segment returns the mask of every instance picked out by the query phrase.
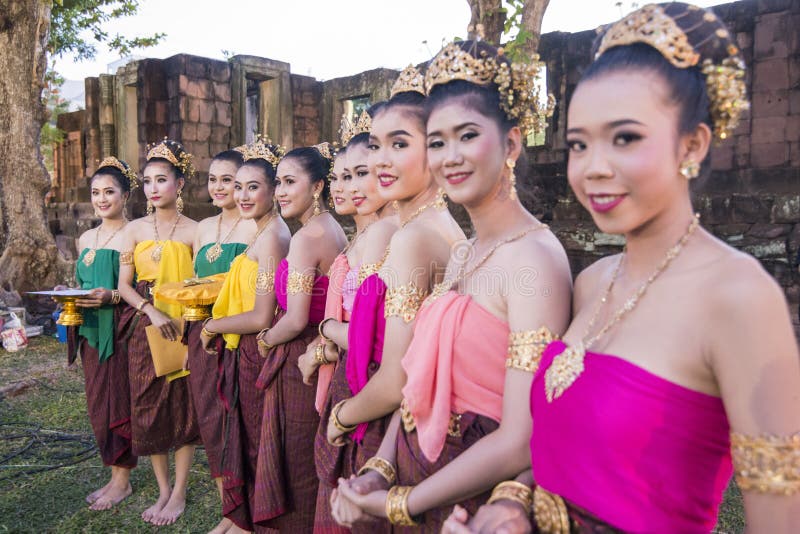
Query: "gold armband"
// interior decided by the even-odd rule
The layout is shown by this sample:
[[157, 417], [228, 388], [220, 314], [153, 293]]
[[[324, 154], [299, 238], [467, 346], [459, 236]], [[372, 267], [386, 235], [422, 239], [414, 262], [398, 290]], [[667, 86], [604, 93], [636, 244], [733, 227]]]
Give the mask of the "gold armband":
[[289, 272], [287, 279], [287, 293], [291, 295], [300, 293], [311, 294], [313, 290], [314, 282], [314, 274], [304, 274], [293, 270]]
[[394, 485], [396, 478], [396, 469], [390, 462], [378, 456], [374, 456], [366, 461], [364, 465], [358, 470], [357, 475], [360, 476], [365, 472], [369, 470], [373, 470], [382, 476], [390, 486]]
[[413, 321], [426, 295], [425, 290], [417, 288], [412, 282], [405, 285], [389, 289], [386, 292], [384, 310], [384, 317], [387, 319], [394, 316], [401, 317], [406, 324]]
[[418, 526], [418, 522], [411, 517], [408, 510], [408, 498], [414, 486], [394, 486], [389, 489], [386, 501], [385, 507], [387, 518], [393, 525], [414, 527], [412, 526]]
[[505, 481], [498, 484], [493, 490], [491, 497], [488, 499], [487, 504], [491, 504], [496, 501], [504, 499], [513, 501], [521, 505], [525, 511], [526, 516], [530, 515], [533, 503], [533, 491], [526, 485], [516, 481]]
[[753, 436], [731, 432], [731, 449], [734, 468], [735, 479], [741, 490], [749, 490], [761, 493], [792, 495], [800, 491], [800, 432], [787, 436], [777, 436], [771, 435]]
[[271, 291], [274, 288], [275, 274], [273, 271], [267, 271], [262, 269], [258, 269], [255, 280], [255, 289], [257, 294], [267, 291]]
[[120, 252], [119, 261], [121, 265], [134, 265], [134, 257], [132, 251]]
[[380, 261], [375, 263], [363, 264], [359, 267], [358, 272], [358, 281], [359, 285], [363, 283], [366, 278], [378, 272], [382, 265]]
[[509, 334], [508, 356], [506, 362], [506, 368], [512, 368], [527, 372], [535, 373], [539, 366], [542, 354], [547, 345], [555, 338], [547, 328], [543, 326], [539, 329], [519, 332], [513, 332]]

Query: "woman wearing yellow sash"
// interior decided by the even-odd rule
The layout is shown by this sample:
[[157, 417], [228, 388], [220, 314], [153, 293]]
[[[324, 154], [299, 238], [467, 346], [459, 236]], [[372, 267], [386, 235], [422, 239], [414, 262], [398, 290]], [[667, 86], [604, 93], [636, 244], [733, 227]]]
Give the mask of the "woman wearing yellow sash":
[[[193, 275], [192, 252], [196, 223], [181, 214], [183, 203], [181, 195], [186, 179], [194, 173], [190, 156], [179, 143], [166, 139], [148, 151], [146, 164], [143, 171], [143, 189], [147, 199], [148, 215], [127, 224], [124, 233], [125, 242], [120, 262], [119, 290], [122, 298], [134, 308], [122, 317], [119, 328], [130, 337], [128, 344], [133, 453], [139, 456], [150, 456], [159, 489], [159, 499], [141, 515], [144, 520], [155, 525], [173, 524], [184, 511], [187, 481], [198, 433], [187, 381], [181, 372], [157, 377], [145, 329], [150, 324], [156, 326], [165, 340], [177, 340], [181, 334], [175, 320], [181, 317], [181, 306], [151, 299], [151, 291], [165, 283], [180, 281]], [[169, 449], [175, 449], [175, 486], [170, 486], [168, 456]]]
[[[275, 188], [275, 170], [283, 149], [259, 140], [243, 149], [244, 162], [235, 176], [234, 194], [243, 222], [256, 223], [257, 230], [246, 249], [234, 259], [219, 296], [213, 308], [213, 318], [204, 323], [201, 338], [209, 353], [220, 356], [219, 392], [226, 413], [222, 459], [223, 493], [223, 514], [232, 523], [225, 532], [253, 531], [252, 514], [255, 476], [264, 393], [255, 386], [264, 361], [258, 352], [256, 334], [271, 324], [277, 306], [273, 285], [276, 266], [287, 255], [291, 236], [287, 225], [279, 215], [273, 201]], [[220, 532], [224, 525], [220, 524], [214, 532]]]

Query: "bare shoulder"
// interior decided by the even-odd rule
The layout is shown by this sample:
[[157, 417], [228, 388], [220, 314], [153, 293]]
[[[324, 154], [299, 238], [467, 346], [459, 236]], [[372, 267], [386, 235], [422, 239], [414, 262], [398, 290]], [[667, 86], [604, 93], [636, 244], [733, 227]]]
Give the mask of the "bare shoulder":
[[702, 270], [703, 287], [708, 291], [705, 301], [712, 307], [712, 313], [718, 316], [730, 317], [734, 315], [744, 314], [751, 317], [758, 307], [786, 307], [785, 295], [779, 284], [754, 257], [723, 244], [724, 249], [717, 259]]
[[81, 234], [78, 240], [79, 254], [83, 249], [88, 248], [93, 244], [93, 240], [97, 237], [98, 228], [93, 228], [86, 231]]
[[193, 219], [185, 216], [182, 216], [177, 228], [184, 229], [194, 231], [196, 230], [199, 223]]
[[373, 223], [367, 230], [365, 237], [366, 244], [365, 247], [365, 256], [371, 256], [376, 254], [382, 256], [385, 250], [398, 228], [397, 222], [387, 218]]
[[580, 309], [585, 301], [593, 299], [609, 282], [620, 260], [621, 254], [614, 254], [602, 258], [588, 266], [577, 275], [574, 285], [574, 291], [575, 313]]
[[219, 215], [200, 220], [196, 224], [196, 232], [203, 234], [209, 231], [215, 230], [218, 223]]

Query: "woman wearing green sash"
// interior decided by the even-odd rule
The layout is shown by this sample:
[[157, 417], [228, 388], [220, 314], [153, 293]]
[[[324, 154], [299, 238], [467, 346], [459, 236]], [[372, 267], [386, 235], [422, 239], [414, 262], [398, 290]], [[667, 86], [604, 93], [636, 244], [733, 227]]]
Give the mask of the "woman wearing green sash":
[[123, 343], [115, 343], [115, 332], [120, 310], [125, 305], [116, 289], [118, 280], [120, 249], [122, 243], [120, 231], [127, 222], [124, 209], [132, 185], [136, 184], [135, 175], [127, 164], [113, 157], [104, 159], [91, 179], [91, 201], [96, 213], [102, 220], [100, 226], [85, 232], [79, 239], [80, 256], [77, 263], [76, 279], [82, 289], [91, 289], [91, 294], [76, 303], [83, 308], [83, 325], [70, 328], [70, 364], [80, 352], [84, 372], [88, 414], [103, 463], [112, 469], [111, 479], [106, 485], [90, 494], [87, 498], [91, 510], [108, 510], [126, 498], [132, 491], [129, 479], [131, 470], [138, 462], [131, 449], [130, 402], [127, 353]]

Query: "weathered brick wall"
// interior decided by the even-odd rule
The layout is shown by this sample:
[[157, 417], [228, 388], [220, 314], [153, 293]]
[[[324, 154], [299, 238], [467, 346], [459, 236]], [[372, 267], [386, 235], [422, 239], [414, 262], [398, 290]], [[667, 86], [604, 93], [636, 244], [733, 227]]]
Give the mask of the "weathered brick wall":
[[[748, 65], [747, 87], [753, 106], [732, 137], [712, 150], [712, 173], [708, 179], [693, 184], [694, 203], [703, 225], [729, 244], [755, 256], [785, 289], [796, 322], [796, 305], [800, 297], [800, 278], [794, 265], [800, 242], [800, 31], [800, 3], [795, 0], [743, 1], [713, 7], [734, 33]], [[569, 189], [566, 178], [566, 147], [564, 143], [567, 104], [590, 58], [590, 47], [596, 33], [588, 31], [574, 34], [554, 33], [542, 35], [540, 53], [548, 68], [548, 86], [559, 100], [545, 146], [527, 149], [528, 176], [520, 179], [523, 200], [530, 209], [550, 223], [567, 248], [575, 274], [604, 255], [620, 251], [621, 238], [600, 233]]]
[[291, 74], [291, 80], [293, 111], [293, 137], [294, 147], [309, 146], [321, 142], [321, 115], [322, 83], [310, 77]]

